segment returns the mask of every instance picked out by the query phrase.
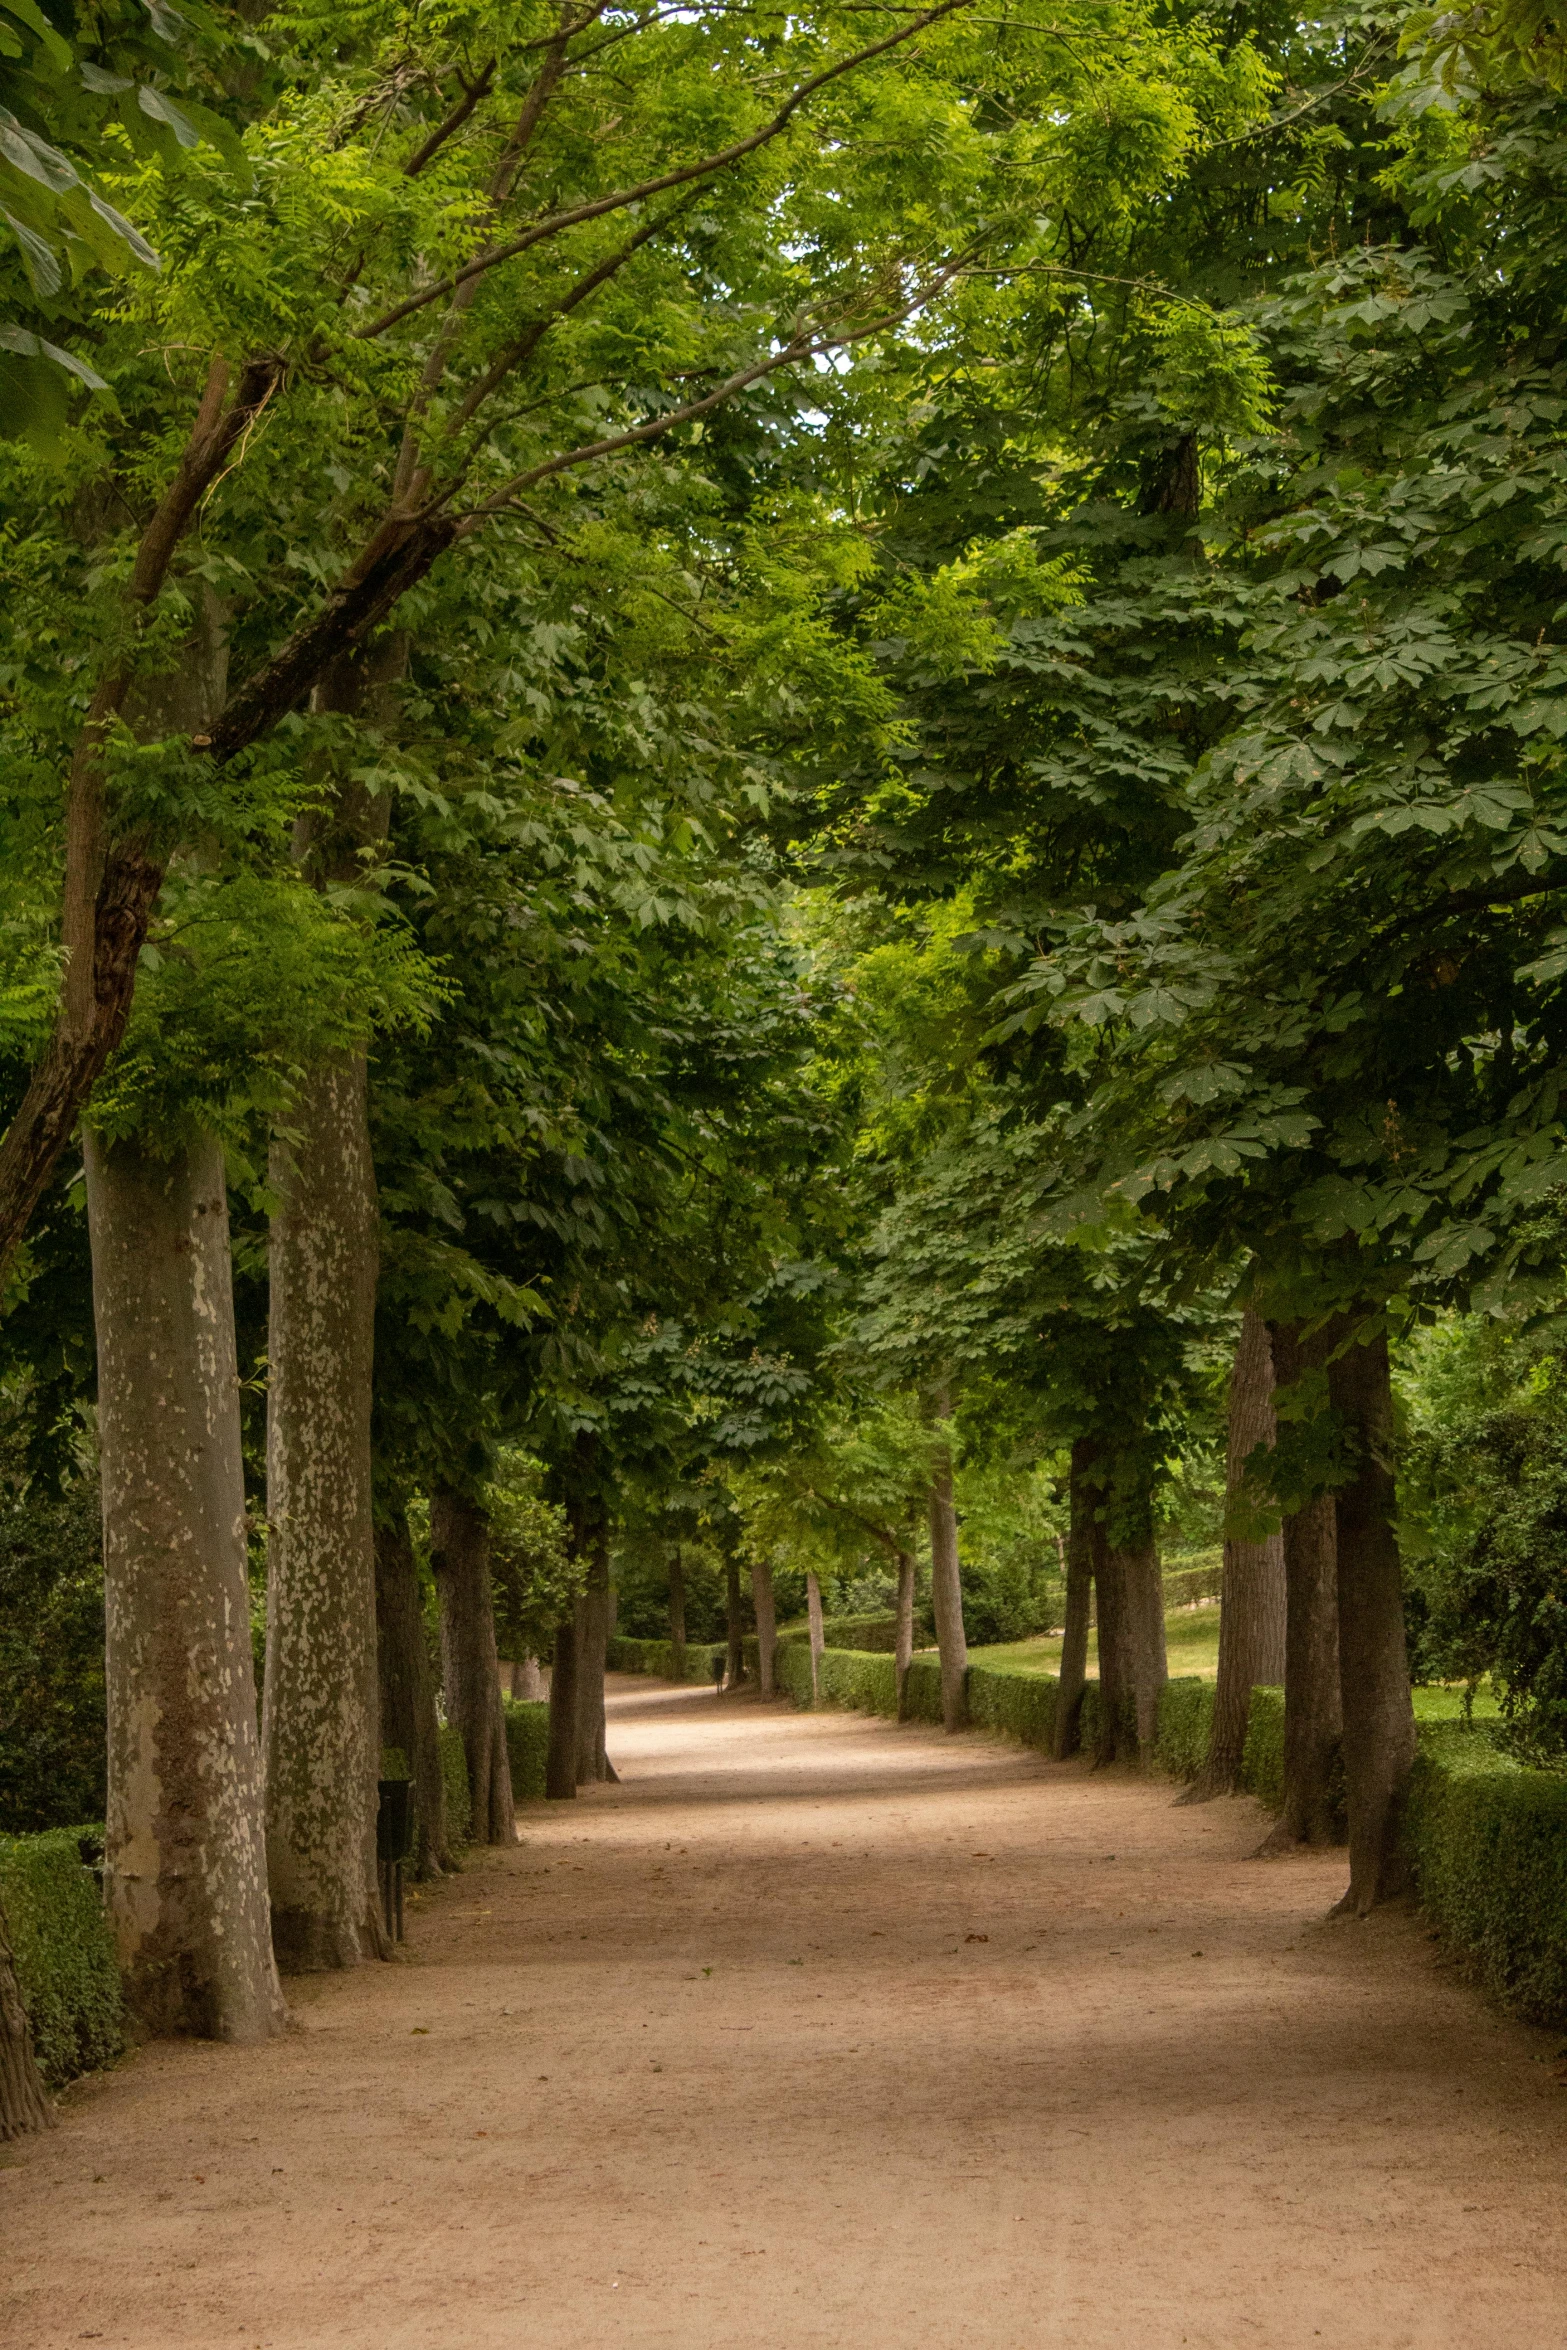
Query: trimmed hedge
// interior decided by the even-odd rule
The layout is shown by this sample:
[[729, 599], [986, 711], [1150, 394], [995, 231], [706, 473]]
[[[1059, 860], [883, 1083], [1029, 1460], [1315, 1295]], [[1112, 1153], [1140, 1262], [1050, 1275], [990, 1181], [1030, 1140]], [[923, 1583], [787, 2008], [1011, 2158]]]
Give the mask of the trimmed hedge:
[[471, 1798], [465, 1751], [460, 1732], [454, 1724], [442, 1723], [438, 1732], [438, 1747], [445, 1798], [448, 1844], [455, 1849], [466, 1844], [470, 1837], [472, 1818]]
[[116, 1957], [97, 1875], [83, 1860], [84, 1840], [101, 1847], [101, 1828], [71, 1828], [0, 1840], [0, 1895], [10, 1930], [19, 1987], [31, 2024], [35, 2050], [44, 2079], [52, 2088], [112, 2061], [124, 2047], [123, 2012]]
[[1461, 1965], [1500, 2003], [1529, 2021], [1567, 2023], [1567, 1775], [1527, 1768], [1497, 1750], [1486, 1730], [1457, 1723], [1434, 1723], [1421, 1728], [1406, 1817], [1406, 1840], [1422, 1904]]
[[685, 1647], [683, 1672], [677, 1672], [675, 1647], [670, 1641], [616, 1637], [609, 1642], [606, 1661], [609, 1670], [646, 1674], [665, 1679], [681, 1680], [687, 1683], [712, 1685], [714, 1660], [727, 1658], [726, 1642], [706, 1643], [688, 1642]]
[[1058, 1684], [1056, 1678], [1039, 1674], [1010, 1673], [1002, 1669], [977, 1665], [970, 1668], [967, 1681], [968, 1706], [971, 1723], [1049, 1753], [1053, 1741]]
[[545, 1773], [549, 1732], [549, 1705], [543, 1701], [514, 1700], [505, 1698], [503, 1704], [513, 1795], [516, 1801], [543, 1800], [545, 1792]]

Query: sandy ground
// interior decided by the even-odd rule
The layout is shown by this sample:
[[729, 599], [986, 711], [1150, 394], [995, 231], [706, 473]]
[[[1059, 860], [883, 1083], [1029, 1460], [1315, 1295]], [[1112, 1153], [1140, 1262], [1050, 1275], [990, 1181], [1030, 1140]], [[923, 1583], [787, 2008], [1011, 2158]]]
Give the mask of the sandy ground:
[[1247, 1800], [1174, 1810], [1169, 1789], [939, 1733], [623, 1680], [614, 1686], [611, 1746], [625, 1783], [525, 1814], [523, 1840], [420, 1903], [403, 1963], [293, 1985], [300, 2031], [260, 2051], [161, 2045], [68, 2097], [62, 2127], [0, 2168], [0, 2344], [27, 2350], [94, 2340], [141, 2350], [491, 2350], [743, 2350], [1103, 2349], [1567, 2346], [1567, 2105], [1552, 2038], [1499, 2021], [1444, 1968], [1414, 1915], [1326, 1926], [1342, 1860], [1247, 1861], [1265, 1823]]

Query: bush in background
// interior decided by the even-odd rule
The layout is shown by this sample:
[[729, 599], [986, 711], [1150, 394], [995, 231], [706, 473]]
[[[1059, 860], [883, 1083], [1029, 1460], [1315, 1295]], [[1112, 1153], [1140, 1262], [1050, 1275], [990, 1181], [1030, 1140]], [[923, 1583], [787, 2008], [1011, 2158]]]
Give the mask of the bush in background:
[[52, 2087], [113, 2061], [124, 2045], [120, 1980], [96, 1870], [84, 1861], [84, 1848], [101, 1854], [101, 1829], [73, 1827], [17, 1838], [0, 1838], [0, 1901], [9, 1925], [19, 1989], [31, 2023], [35, 2052], [46, 2083]]

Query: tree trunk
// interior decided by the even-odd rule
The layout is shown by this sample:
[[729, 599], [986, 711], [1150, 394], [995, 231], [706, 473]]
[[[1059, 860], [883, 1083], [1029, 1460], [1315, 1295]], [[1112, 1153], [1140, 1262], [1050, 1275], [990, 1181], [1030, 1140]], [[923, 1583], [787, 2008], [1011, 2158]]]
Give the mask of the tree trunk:
[[807, 1571], [807, 1606], [811, 1671], [812, 1705], [818, 1704], [820, 1693], [820, 1668], [825, 1646], [823, 1613], [819, 1581], [815, 1571]]
[[292, 1139], [274, 1145], [269, 1174], [279, 1203], [271, 1225], [268, 1468], [268, 1621], [264, 1700], [268, 1841], [275, 1939], [281, 1964], [296, 1970], [345, 1967], [387, 1949], [379, 1919], [375, 1848], [379, 1745], [370, 1428], [372, 1347], [378, 1254], [376, 1193], [368, 1130], [365, 1057], [343, 1052], [309, 1074], [291, 1116]]
[[753, 1608], [756, 1620], [759, 1658], [759, 1689], [762, 1697], [769, 1698], [774, 1694], [775, 1670], [776, 1616], [771, 1562], [753, 1559], [751, 1566]]
[[731, 1688], [739, 1686], [744, 1676], [742, 1611], [739, 1563], [737, 1557], [731, 1556], [726, 1560], [726, 1589], [727, 1681]]
[[[932, 1601], [940, 1665], [944, 1728], [951, 1733], [962, 1728], [967, 1720], [966, 1688], [967, 1648], [963, 1619], [958, 1540], [950, 1451], [944, 1443], [933, 1448], [929, 1508], [929, 1521], [932, 1556]], [[936, 1416], [944, 1420], [950, 1415], [950, 1402], [944, 1393], [936, 1397]]]
[[575, 1613], [560, 1624], [555, 1633], [550, 1691], [545, 1794], [549, 1799], [574, 1799], [576, 1794], [577, 1720], [577, 1629]]
[[1363, 1916], [1379, 1901], [1404, 1888], [1408, 1878], [1400, 1834], [1415, 1739], [1402, 1602], [1400, 1559], [1394, 1527], [1395, 1488], [1392, 1467], [1392, 1404], [1386, 1337], [1383, 1331], [1349, 1348], [1328, 1366], [1329, 1392], [1356, 1459], [1355, 1475], [1335, 1496], [1340, 1677], [1351, 1882], [1338, 1911]]
[[682, 1553], [677, 1544], [672, 1550], [670, 1558], [668, 1602], [671, 1645], [673, 1649], [673, 1678], [684, 1680], [686, 1640], [685, 1591]]
[[576, 1770], [578, 1785], [605, 1781], [615, 1776], [607, 1759], [605, 1729], [605, 1680], [611, 1597], [608, 1517], [600, 1504], [589, 1532], [590, 1561], [588, 1582], [577, 1608], [578, 1735]]
[[[370, 1424], [379, 1235], [365, 1053], [337, 1052], [308, 1072], [270, 1158], [269, 1177], [279, 1205], [271, 1224], [268, 1469], [268, 1625], [264, 1707], [268, 1840], [275, 1940], [281, 1964], [299, 1969], [348, 1966], [364, 1956], [390, 1954], [381, 1922], [375, 1843], [379, 1746]], [[319, 887], [360, 880], [363, 853], [384, 840], [390, 803], [353, 775], [323, 775], [323, 805], [296, 828], [295, 856]], [[393, 689], [406, 671], [407, 636], [392, 631], [371, 652], [346, 654], [314, 690], [312, 708], [388, 722]]]
[[381, 1746], [402, 1751], [413, 1785], [415, 1871], [422, 1880], [439, 1875], [450, 1863], [444, 1781], [440, 1767], [438, 1718], [414, 1555], [404, 1508], [399, 1507], [394, 1518], [376, 1526], [375, 1546], [378, 1677]]
[[[1332, 1493], [1322, 1493], [1284, 1517], [1283, 1538], [1286, 1590], [1284, 1800], [1280, 1818], [1259, 1850], [1265, 1856], [1306, 1844], [1330, 1844], [1337, 1836], [1332, 1780], [1341, 1745], [1342, 1719], [1338, 1650], [1336, 1507]], [[1293, 1387], [1304, 1372], [1322, 1368], [1335, 1338], [1330, 1328], [1302, 1342], [1297, 1325], [1272, 1325], [1271, 1330], [1276, 1392]]]
[[1124, 1612], [1125, 1637], [1139, 1760], [1146, 1765], [1152, 1761], [1156, 1741], [1159, 1697], [1168, 1679], [1161, 1570], [1157, 1547], [1150, 1538], [1118, 1549], [1112, 1554], [1119, 1566]]
[[462, 1739], [470, 1791], [470, 1837], [474, 1843], [507, 1845], [516, 1840], [515, 1812], [499, 1676], [489, 1558], [489, 1522], [480, 1504], [454, 1489], [438, 1488], [431, 1499], [431, 1555], [440, 1610], [445, 1715]]
[[1100, 1496], [1092, 1474], [1100, 1450], [1096, 1439], [1084, 1435], [1073, 1442], [1069, 1478], [1070, 1529], [1067, 1550], [1064, 1630], [1052, 1745], [1053, 1757], [1061, 1760], [1075, 1752], [1079, 1743], [1081, 1706], [1086, 1683], [1087, 1648], [1094, 1567], [1094, 1527]]
[[543, 1682], [542, 1671], [538, 1658], [530, 1653], [512, 1666], [511, 1694], [515, 1702], [540, 1702], [543, 1695]]
[[894, 1651], [897, 1718], [901, 1721], [907, 1719], [907, 1686], [913, 1651], [914, 1611], [916, 1571], [915, 1560], [911, 1553], [900, 1550], [897, 1554], [897, 1582], [895, 1646]]
[[1126, 1603], [1120, 1554], [1111, 1551], [1102, 1518], [1096, 1515], [1091, 1531], [1094, 1568], [1096, 1635], [1100, 1691], [1099, 1717], [1094, 1759], [1098, 1766], [1114, 1761], [1121, 1752], [1134, 1683], [1126, 1629]]
[[53, 2126], [55, 2117], [34, 2057], [30, 2024], [20, 1995], [4, 1909], [0, 1906], [0, 2143]]
[[[1203, 1801], [1239, 1789], [1253, 1686], [1279, 1686], [1286, 1670], [1286, 1591], [1282, 1533], [1252, 1541], [1225, 1533], [1218, 1670], [1212, 1731], [1204, 1766], [1182, 1801]], [[1275, 1445], [1274, 1369], [1267, 1325], [1249, 1306], [1244, 1313], [1229, 1389], [1226, 1482], [1228, 1504], [1245, 1508], [1244, 1463], [1258, 1445]]]
[[148, 2031], [254, 2043], [282, 2030], [286, 2015], [273, 1957], [268, 1908], [226, 1186], [222, 1147], [208, 1134], [160, 1159], [133, 1140], [109, 1146], [91, 1132], [84, 1136], [97, 1350], [107, 1638], [108, 1757], [105, 1892], [129, 2005]]

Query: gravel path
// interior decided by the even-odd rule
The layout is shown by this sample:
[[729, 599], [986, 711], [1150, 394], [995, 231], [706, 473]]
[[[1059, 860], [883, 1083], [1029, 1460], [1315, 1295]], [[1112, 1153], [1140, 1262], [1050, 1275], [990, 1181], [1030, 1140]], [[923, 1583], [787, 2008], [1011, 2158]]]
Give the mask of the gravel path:
[[60, 2130], [0, 2160], [0, 2343], [41, 2350], [88, 2340], [152, 2350], [878, 2350], [1174, 2350], [1306, 2350], [1567, 2350], [1567, 2104], [1552, 2037], [1499, 2021], [1443, 1967], [1413, 1914], [1326, 1926], [1343, 1858], [1248, 1862], [1266, 1822], [1247, 1800], [1175, 1810], [1169, 1787], [936, 1732], [621, 1679], [613, 1684], [610, 1744], [624, 1783], [526, 1813], [521, 1846], [485, 1856], [414, 1909], [405, 1963], [292, 1985], [299, 2031], [259, 2052], [163, 2045], [69, 2096]]

